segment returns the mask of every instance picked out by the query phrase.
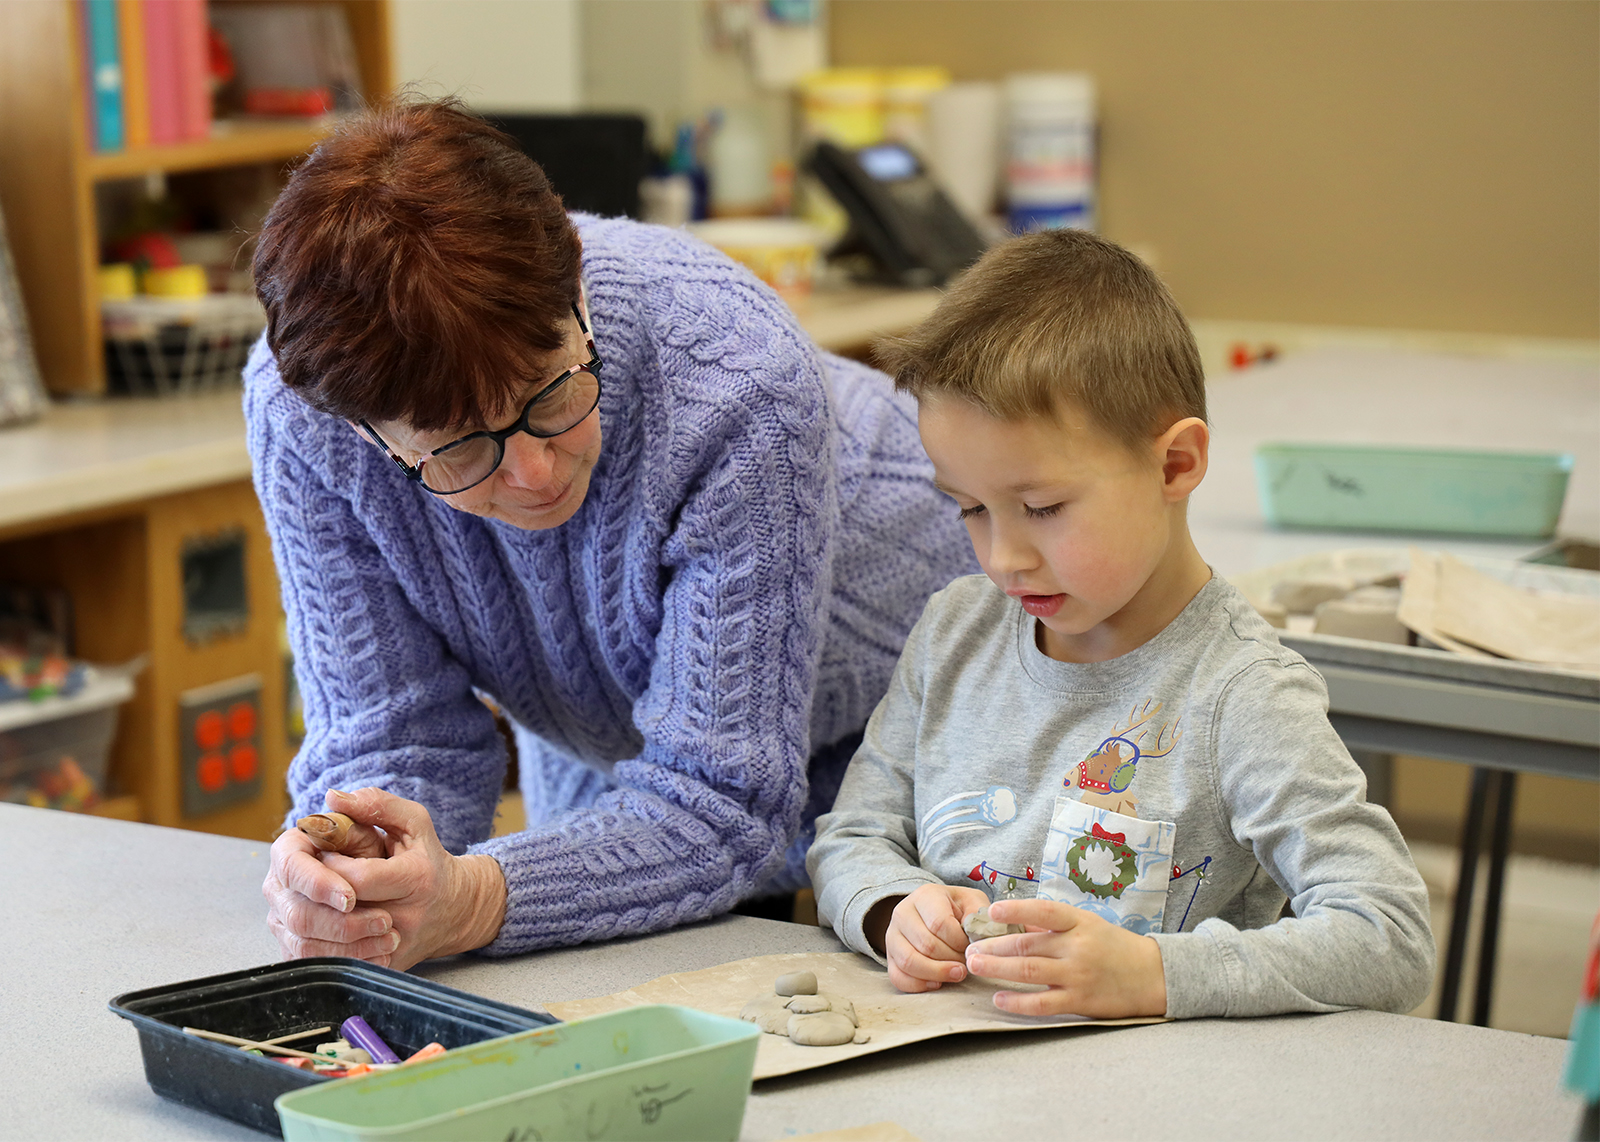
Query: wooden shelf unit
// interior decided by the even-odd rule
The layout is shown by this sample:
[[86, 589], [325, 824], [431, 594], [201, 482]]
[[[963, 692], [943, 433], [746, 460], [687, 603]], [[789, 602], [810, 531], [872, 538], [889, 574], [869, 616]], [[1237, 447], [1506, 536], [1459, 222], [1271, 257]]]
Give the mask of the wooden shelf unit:
[[[162, 173], [291, 161], [310, 150], [329, 128], [279, 122], [220, 121], [207, 140], [99, 154], [89, 147], [74, 0], [0, 1], [0, 199], [41, 371], [50, 390], [59, 395], [101, 395], [107, 390], [100, 326], [97, 275], [100, 254], [94, 192], [96, 183]], [[342, 5], [346, 12], [368, 97], [383, 98], [393, 89], [388, 0], [312, 0]], [[215, 3], [248, 3], [252, 0], [211, 0]]]
[[[227, 835], [269, 840], [287, 808], [285, 778], [290, 752], [285, 733], [285, 681], [278, 635], [281, 614], [277, 581], [264, 521], [249, 480], [236, 481], [0, 529], [0, 582], [65, 588], [73, 601], [77, 655], [94, 662], [118, 664], [146, 654], [149, 660], [135, 680], [135, 695], [120, 708], [107, 782], [114, 798], [97, 810], [100, 814]], [[261, 675], [261, 794], [252, 800], [197, 817], [185, 817], [180, 762], [179, 695], [192, 688], [248, 674]], [[225, 532], [243, 533], [248, 617], [243, 630], [196, 645], [183, 636], [184, 591], [181, 554], [189, 540]]]

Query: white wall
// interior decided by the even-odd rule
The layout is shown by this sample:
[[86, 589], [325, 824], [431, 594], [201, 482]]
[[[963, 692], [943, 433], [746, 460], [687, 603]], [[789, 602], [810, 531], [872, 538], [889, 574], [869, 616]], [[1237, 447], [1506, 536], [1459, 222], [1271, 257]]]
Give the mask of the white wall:
[[579, 106], [581, 81], [580, 0], [394, 0], [391, 17], [397, 83], [417, 83], [425, 95], [458, 94], [476, 109], [501, 111], [572, 110]]

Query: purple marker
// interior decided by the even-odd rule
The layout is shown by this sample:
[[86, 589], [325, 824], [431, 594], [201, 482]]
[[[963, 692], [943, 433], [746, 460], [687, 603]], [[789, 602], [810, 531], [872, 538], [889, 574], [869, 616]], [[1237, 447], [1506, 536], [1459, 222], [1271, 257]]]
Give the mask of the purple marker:
[[400, 1061], [398, 1057], [360, 1016], [352, 1016], [341, 1023], [341, 1034], [353, 1046], [366, 1050], [371, 1056], [375, 1063], [396, 1063]]

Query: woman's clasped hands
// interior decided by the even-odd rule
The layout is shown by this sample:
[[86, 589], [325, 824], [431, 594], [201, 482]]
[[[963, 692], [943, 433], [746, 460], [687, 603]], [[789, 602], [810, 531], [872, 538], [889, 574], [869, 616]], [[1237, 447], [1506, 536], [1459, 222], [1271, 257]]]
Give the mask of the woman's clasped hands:
[[263, 893], [269, 904], [268, 924], [286, 959], [320, 956], [347, 956], [402, 970], [428, 958], [472, 950], [493, 941], [504, 921], [506, 885], [498, 862], [486, 855], [452, 856], [440, 843], [426, 807], [380, 789], [369, 788], [350, 793], [329, 790], [325, 799], [328, 811], [342, 813], [356, 821], [340, 851], [323, 853], [298, 829], [288, 829], [274, 843]]
[[[1005, 899], [991, 903], [981, 890], [929, 883], [894, 904], [882, 941], [892, 983], [902, 992], [924, 992], [977, 975], [993, 981], [1030, 985], [1044, 990], [997, 990], [993, 1003], [1004, 1012], [1021, 1015], [1079, 1014], [1093, 1019], [1165, 1015], [1166, 987], [1158, 943], [1068, 904], [1042, 899]], [[1027, 931], [969, 942], [961, 923], [965, 917], [987, 905], [991, 921], [1023, 925]]]

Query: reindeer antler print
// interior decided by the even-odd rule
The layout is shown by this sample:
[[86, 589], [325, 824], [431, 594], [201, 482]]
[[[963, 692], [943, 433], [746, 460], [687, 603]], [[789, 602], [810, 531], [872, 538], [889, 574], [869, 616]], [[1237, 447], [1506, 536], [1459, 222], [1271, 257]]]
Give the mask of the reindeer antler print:
[[1164, 707], [1164, 703], [1148, 699], [1140, 706], [1135, 706], [1131, 711], [1128, 727], [1114, 731], [1120, 736], [1127, 737], [1139, 729], [1137, 734], [1129, 738], [1137, 747], [1142, 758], [1160, 757], [1170, 753], [1182, 737], [1180, 726], [1181, 718], [1168, 723], [1160, 723], [1155, 742], [1148, 746], [1142, 744], [1149, 731], [1148, 723], [1152, 722]]

